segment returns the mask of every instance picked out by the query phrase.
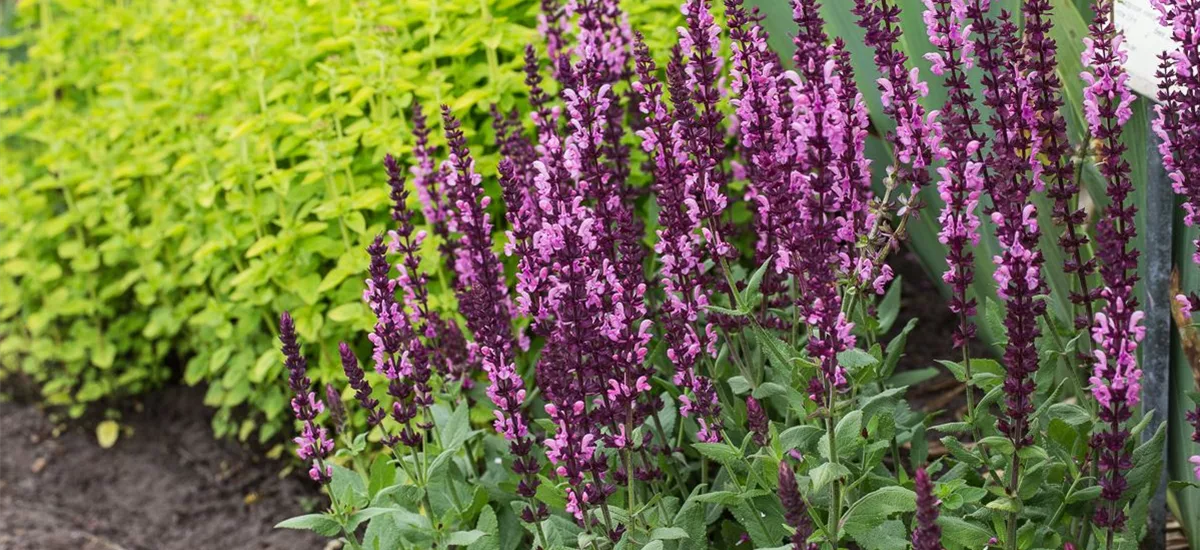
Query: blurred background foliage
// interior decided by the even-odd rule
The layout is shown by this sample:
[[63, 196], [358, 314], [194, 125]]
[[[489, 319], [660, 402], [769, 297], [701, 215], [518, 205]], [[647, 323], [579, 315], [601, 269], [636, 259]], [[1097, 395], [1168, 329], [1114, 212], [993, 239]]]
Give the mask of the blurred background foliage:
[[[277, 351], [275, 315], [284, 308], [293, 312], [319, 382], [341, 377], [336, 342], [363, 343], [362, 330], [372, 325], [360, 296], [368, 258], [363, 249], [385, 226], [388, 200], [381, 160], [387, 151], [403, 157], [411, 149], [411, 106], [419, 100], [434, 121], [436, 105], [446, 102], [462, 120], [482, 174], [492, 174], [497, 160], [488, 110], [491, 103], [510, 109], [525, 92], [521, 57], [525, 44], [536, 41], [537, 3], [521, 0], [309, 0], [220, 0], [208, 2], [165, 2], [154, 0], [0, 0], [0, 310], [0, 372], [35, 382], [46, 401], [79, 416], [93, 403], [108, 404], [172, 380], [207, 385], [206, 402], [217, 410], [212, 424], [218, 435], [269, 443], [289, 423], [284, 370]], [[681, 16], [675, 0], [656, 0], [627, 5], [634, 26], [646, 30], [656, 50], [664, 51]], [[453, 311], [452, 297], [434, 276], [435, 306]], [[425, 250], [426, 269], [436, 274], [441, 263], [432, 240]]]

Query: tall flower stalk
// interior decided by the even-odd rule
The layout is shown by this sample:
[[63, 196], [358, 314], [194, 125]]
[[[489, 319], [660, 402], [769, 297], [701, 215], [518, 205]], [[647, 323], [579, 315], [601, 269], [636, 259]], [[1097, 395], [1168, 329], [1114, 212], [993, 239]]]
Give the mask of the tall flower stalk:
[[[929, 171], [940, 140], [941, 130], [936, 121], [938, 116], [936, 112], [926, 113], [920, 100], [928, 94], [928, 85], [921, 79], [917, 67], [908, 68], [908, 58], [899, 44], [901, 36], [899, 3], [884, 0], [854, 0], [853, 12], [857, 17], [857, 24], [866, 31], [865, 42], [874, 52], [873, 61], [883, 76], [877, 81], [884, 112], [897, 126], [886, 134], [896, 162], [889, 169], [889, 195], [884, 198], [883, 209], [895, 209], [896, 220], [892, 222], [888, 216], [879, 216], [867, 236], [875, 250], [869, 257], [877, 269], [882, 269], [883, 262], [903, 237], [908, 219], [917, 214], [921, 206], [919, 192], [931, 182]], [[892, 189], [908, 190], [908, 194], [900, 204], [887, 204], [896, 198], [889, 196]]]
[[1095, 316], [1091, 332], [1096, 345], [1094, 370], [1091, 378], [1092, 392], [1100, 407], [1099, 417], [1106, 427], [1094, 435], [1091, 442], [1100, 469], [1101, 503], [1095, 510], [1093, 524], [1107, 530], [1106, 547], [1112, 548], [1115, 533], [1124, 529], [1127, 517], [1119, 502], [1127, 489], [1125, 474], [1132, 466], [1127, 444], [1131, 433], [1122, 424], [1132, 417], [1132, 408], [1140, 399], [1140, 375], [1136, 354], [1137, 345], [1144, 335], [1144, 328], [1138, 326], [1143, 314], [1133, 293], [1138, 254], [1131, 246], [1135, 233], [1134, 217], [1136, 209], [1129, 196], [1133, 188], [1128, 163], [1121, 157], [1126, 149], [1121, 140], [1122, 127], [1132, 115], [1130, 105], [1133, 99], [1122, 64], [1127, 60], [1122, 36], [1113, 23], [1113, 5], [1111, 0], [1099, 0], [1093, 5], [1097, 16], [1089, 28], [1082, 59], [1085, 70], [1080, 76], [1084, 81], [1084, 114], [1092, 133], [1099, 142], [1097, 154], [1100, 171], [1106, 181], [1106, 189], [1110, 202], [1097, 226], [1101, 275], [1104, 285], [1101, 295], [1105, 303]]
[[281, 349], [289, 375], [289, 386], [293, 393], [291, 407], [297, 420], [303, 424], [300, 435], [294, 439], [297, 449], [297, 456], [311, 465], [308, 474], [311, 479], [321, 484], [325, 484], [331, 481], [333, 473], [332, 466], [327, 460], [334, 447], [334, 443], [327, 430], [317, 422], [316, 417], [325, 410], [324, 404], [312, 389], [312, 383], [307, 374], [307, 361], [301, 352], [296, 333], [294, 321], [288, 312], [283, 312], [279, 321]]
[[510, 323], [511, 313], [507, 284], [499, 260], [492, 249], [492, 224], [486, 211], [491, 199], [482, 194], [482, 177], [475, 171], [474, 162], [459, 124], [447, 106], [442, 106], [442, 115], [449, 153], [442, 169], [447, 173], [446, 186], [451, 203], [448, 230], [460, 237], [454, 265], [457, 276], [455, 291], [461, 312], [474, 338], [468, 349], [490, 379], [486, 393], [496, 406], [494, 427], [509, 443], [509, 449], [513, 456], [513, 471], [521, 477], [516, 491], [529, 503], [521, 513], [523, 520], [538, 527], [540, 541], [546, 540], [540, 533], [540, 523], [549, 513], [544, 503], [538, 503], [535, 497], [539, 481], [540, 466], [534, 452], [535, 441], [529, 431], [529, 422], [523, 407], [526, 397], [524, 382], [517, 371], [513, 355], [514, 341]]

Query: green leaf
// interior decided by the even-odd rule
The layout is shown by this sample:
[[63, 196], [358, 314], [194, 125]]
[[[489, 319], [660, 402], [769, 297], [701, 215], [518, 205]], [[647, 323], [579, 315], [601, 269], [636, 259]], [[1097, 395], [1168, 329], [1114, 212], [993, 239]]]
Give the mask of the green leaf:
[[897, 513], [914, 512], [916, 507], [915, 500], [916, 496], [913, 491], [899, 486], [888, 486], [876, 490], [864, 496], [848, 508], [841, 522], [842, 527], [848, 531], [855, 530], [864, 531]]
[[96, 435], [98, 443], [101, 448], [107, 449], [114, 446], [119, 436], [119, 424], [112, 420], [106, 420], [99, 423], [96, 428]]
[[838, 446], [839, 452], [845, 451], [851, 452], [858, 447], [862, 437], [862, 424], [863, 414], [861, 410], [856, 409], [848, 412], [838, 423], [835, 429], [835, 441]]
[[758, 292], [765, 273], [771, 262], [771, 258], [767, 258], [752, 274], [748, 281], [745, 289], [743, 290], [740, 301], [743, 307], [752, 308], [761, 300], [761, 294]]
[[860, 348], [851, 348], [837, 354], [837, 359], [839, 364], [851, 371], [857, 371], [878, 364], [878, 360], [873, 356]]
[[392, 485], [395, 480], [396, 469], [390, 462], [389, 457], [385, 454], [381, 454], [375, 458], [370, 467], [367, 496], [372, 502], [383, 489]]
[[836, 480], [846, 478], [851, 475], [850, 470], [842, 465], [829, 462], [824, 462], [811, 470], [810, 474], [812, 485], [812, 492], [817, 492], [830, 483]]
[[813, 442], [824, 436], [825, 431], [817, 427], [808, 425], [792, 426], [780, 433], [779, 438], [780, 444], [783, 452], [787, 452], [794, 449], [808, 449]]
[[476, 530], [464, 531], [455, 531], [449, 534], [446, 540], [446, 544], [450, 546], [466, 546], [472, 544], [487, 534], [477, 528]]
[[692, 444], [694, 448], [704, 456], [710, 459], [723, 464], [730, 464], [743, 459], [742, 453], [740, 449], [724, 443], [712, 443], [698, 442]]
[[685, 529], [674, 527], [661, 527], [652, 529], [650, 536], [653, 540], [674, 540], [691, 538]]
[[847, 527], [847, 534], [864, 550], [906, 550], [910, 545], [910, 539], [903, 522], [896, 520], [887, 520], [877, 524], [871, 525], [864, 529], [860, 529], [858, 523]]
[[300, 530], [308, 530], [313, 531], [323, 536], [328, 537], [336, 536], [342, 531], [337, 522], [323, 514], [309, 514], [288, 519], [276, 524], [274, 528], [280, 528]]
[[1061, 420], [1072, 426], [1077, 426], [1085, 424], [1092, 420], [1090, 414], [1081, 407], [1073, 403], [1055, 403], [1049, 407], [1047, 414], [1050, 418]]
[[943, 543], [955, 547], [974, 550], [983, 548], [989, 544], [989, 540], [994, 536], [990, 531], [967, 521], [950, 515], [942, 514], [937, 521], [942, 530]]
[[500, 546], [500, 541], [497, 533], [499, 525], [496, 514], [490, 506], [484, 506], [476, 523], [476, 529], [488, 534], [470, 544], [470, 550], [499, 550]]
[[900, 333], [889, 342], [886, 349], [885, 359], [879, 375], [880, 379], [886, 379], [893, 374], [898, 363], [904, 354], [907, 343], [908, 336], [916, 327], [918, 322], [918, 318], [911, 318], [901, 330]]

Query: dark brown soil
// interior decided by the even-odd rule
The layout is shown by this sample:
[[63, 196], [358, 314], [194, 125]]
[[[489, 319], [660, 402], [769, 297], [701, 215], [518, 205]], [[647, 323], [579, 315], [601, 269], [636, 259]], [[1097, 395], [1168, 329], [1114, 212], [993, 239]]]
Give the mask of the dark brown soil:
[[124, 415], [122, 436], [110, 450], [98, 446], [93, 425], [56, 426], [37, 406], [5, 402], [0, 407], [0, 548], [55, 550], [291, 549], [322, 548], [324, 543], [310, 534], [272, 528], [280, 520], [303, 513], [302, 501], [317, 498], [314, 489], [299, 479], [279, 478], [280, 464], [256, 459], [254, 453], [213, 439], [207, 410], [202, 403], [202, 394], [196, 389], [171, 388], [143, 399], [140, 406]]

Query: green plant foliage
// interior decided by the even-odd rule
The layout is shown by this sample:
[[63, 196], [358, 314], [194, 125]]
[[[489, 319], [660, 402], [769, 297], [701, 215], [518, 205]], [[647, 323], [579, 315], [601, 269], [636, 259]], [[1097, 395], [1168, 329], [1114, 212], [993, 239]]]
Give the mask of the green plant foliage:
[[[217, 434], [268, 442], [287, 422], [282, 368], [273, 352], [274, 311], [291, 309], [302, 337], [315, 344], [314, 377], [321, 382], [340, 374], [335, 345], [370, 324], [360, 293], [367, 242], [384, 228], [386, 191], [379, 186], [383, 153], [405, 154], [411, 146], [410, 107], [419, 100], [429, 112], [444, 101], [461, 117], [483, 173], [493, 172], [497, 160], [487, 107], [510, 108], [524, 89], [520, 58], [525, 44], [536, 40], [536, 3], [513, 0], [314, 1], [106, 2], [46, 0], [4, 4], [4, 34], [0, 34], [0, 362], [6, 375], [19, 372], [39, 384], [47, 402], [81, 415], [87, 405], [141, 392], [172, 379], [207, 385]], [[632, 6], [631, 16], [641, 28], [659, 29], [648, 40], [666, 42], [680, 16], [673, 2], [656, 1]], [[436, 275], [432, 281], [435, 307], [455, 309]], [[436, 273], [441, 262], [432, 243], [426, 247], [427, 271]]]

